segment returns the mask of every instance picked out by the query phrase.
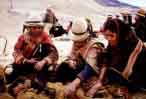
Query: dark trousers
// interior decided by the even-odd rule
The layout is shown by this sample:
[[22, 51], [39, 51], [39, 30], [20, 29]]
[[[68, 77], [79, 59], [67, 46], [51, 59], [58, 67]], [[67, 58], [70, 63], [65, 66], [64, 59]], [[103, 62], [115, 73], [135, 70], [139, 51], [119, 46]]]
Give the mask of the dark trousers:
[[63, 63], [62, 62], [57, 70], [57, 76], [56, 74], [57, 78], [58, 83], [59, 82], [66, 83], [74, 80], [81, 71], [82, 70], [82, 66], [81, 69], [78, 65], [77, 67], [79, 68], [75, 69], [70, 68], [69, 64], [68, 64], [64, 62]]
[[23, 76], [27, 77], [31, 75], [34, 75], [32, 76], [37, 77], [37, 79], [45, 83], [46, 82], [49, 80], [49, 75], [50, 77], [48, 69], [49, 66], [45, 65], [43, 69], [41, 71], [37, 71], [34, 67], [34, 65], [30, 64], [22, 64], [20, 65], [16, 64], [12, 64], [13, 66], [13, 72], [9, 75], [6, 76], [7, 82], [8, 83], [10, 83], [17, 79], [18, 77]]

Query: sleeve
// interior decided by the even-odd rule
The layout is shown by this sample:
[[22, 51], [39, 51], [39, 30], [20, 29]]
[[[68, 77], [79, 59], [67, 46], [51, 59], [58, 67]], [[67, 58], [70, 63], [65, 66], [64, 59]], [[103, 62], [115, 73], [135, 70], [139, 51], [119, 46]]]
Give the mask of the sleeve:
[[59, 58], [58, 52], [55, 46], [50, 44], [49, 45], [49, 50], [48, 48], [49, 52], [48, 55], [43, 59], [45, 60], [47, 64], [57, 64], [57, 62]]
[[89, 65], [90, 64], [86, 64], [84, 69], [76, 76], [82, 81], [89, 79], [92, 75], [94, 71], [92, 69]]
[[13, 55], [14, 59], [14, 63], [19, 64], [23, 61], [24, 57], [22, 51], [24, 40], [24, 36], [22, 34], [22, 37], [21, 35], [15, 45]]

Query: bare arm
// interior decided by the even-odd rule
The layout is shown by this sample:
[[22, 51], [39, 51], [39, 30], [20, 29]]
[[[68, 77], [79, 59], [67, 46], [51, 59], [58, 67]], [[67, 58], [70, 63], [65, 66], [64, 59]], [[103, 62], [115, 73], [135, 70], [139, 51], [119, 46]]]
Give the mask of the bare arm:
[[129, 57], [127, 65], [124, 70], [122, 74], [123, 76], [123, 78], [124, 76], [127, 80], [130, 75], [131, 75], [133, 67], [138, 56], [142, 49], [143, 44], [142, 41], [139, 40], [139, 41], [136, 47], [133, 51]]
[[107, 68], [106, 66], [103, 66], [100, 72], [99, 79], [101, 82], [102, 82], [105, 76], [105, 75]]

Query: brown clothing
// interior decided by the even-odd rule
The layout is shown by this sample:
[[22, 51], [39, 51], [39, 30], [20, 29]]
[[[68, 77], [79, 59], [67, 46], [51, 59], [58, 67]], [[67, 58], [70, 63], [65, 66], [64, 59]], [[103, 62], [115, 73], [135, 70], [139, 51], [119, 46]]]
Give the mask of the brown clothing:
[[[46, 33], [42, 33], [42, 34], [39, 38], [35, 39], [34, 39], [30, 36], [27, 34], [21, 35], [18, 40], [15, 46], [13, 55], [15, 60], [15, 63], [18, 64], [22, 63], [24, 58], [29, 59], [33, 58], [35, 55], [37, 51], [37, 48], [40, 47], [42, 46], [40, 44], [48, 46], [50, 48], [47, 50], [50, 50], [47, 56], [48, 57], [42, 57], [47, 59], [46, 60], [49, 58], [50, 59], [53, 61], [57, 61], [58, 59], [58, 53], [56, 49], [52, 43], [51, 39]], [[40, 50], [41, 52], [41, 49]]]

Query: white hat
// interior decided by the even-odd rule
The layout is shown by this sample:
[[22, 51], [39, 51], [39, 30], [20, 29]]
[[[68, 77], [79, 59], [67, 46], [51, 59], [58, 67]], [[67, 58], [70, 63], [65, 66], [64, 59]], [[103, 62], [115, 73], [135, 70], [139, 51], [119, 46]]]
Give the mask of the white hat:
[[32, 15], [28, 17], [24, 24], [26, 26], [42, 26], [43, 28], [44, 24], [42, 22], [42, 17], [39, 15]]
[[87, 26], [88, 28], [87, 23], [85, 20], [86, 19], [77, 19], [73, 22], [72, 27], [72, 29], [70, 30], [72, 30], [69, 34], [71, 40], [76, 41], [82, 41], [88, 38], [89, 37], [89, 33], [87, 31]]

